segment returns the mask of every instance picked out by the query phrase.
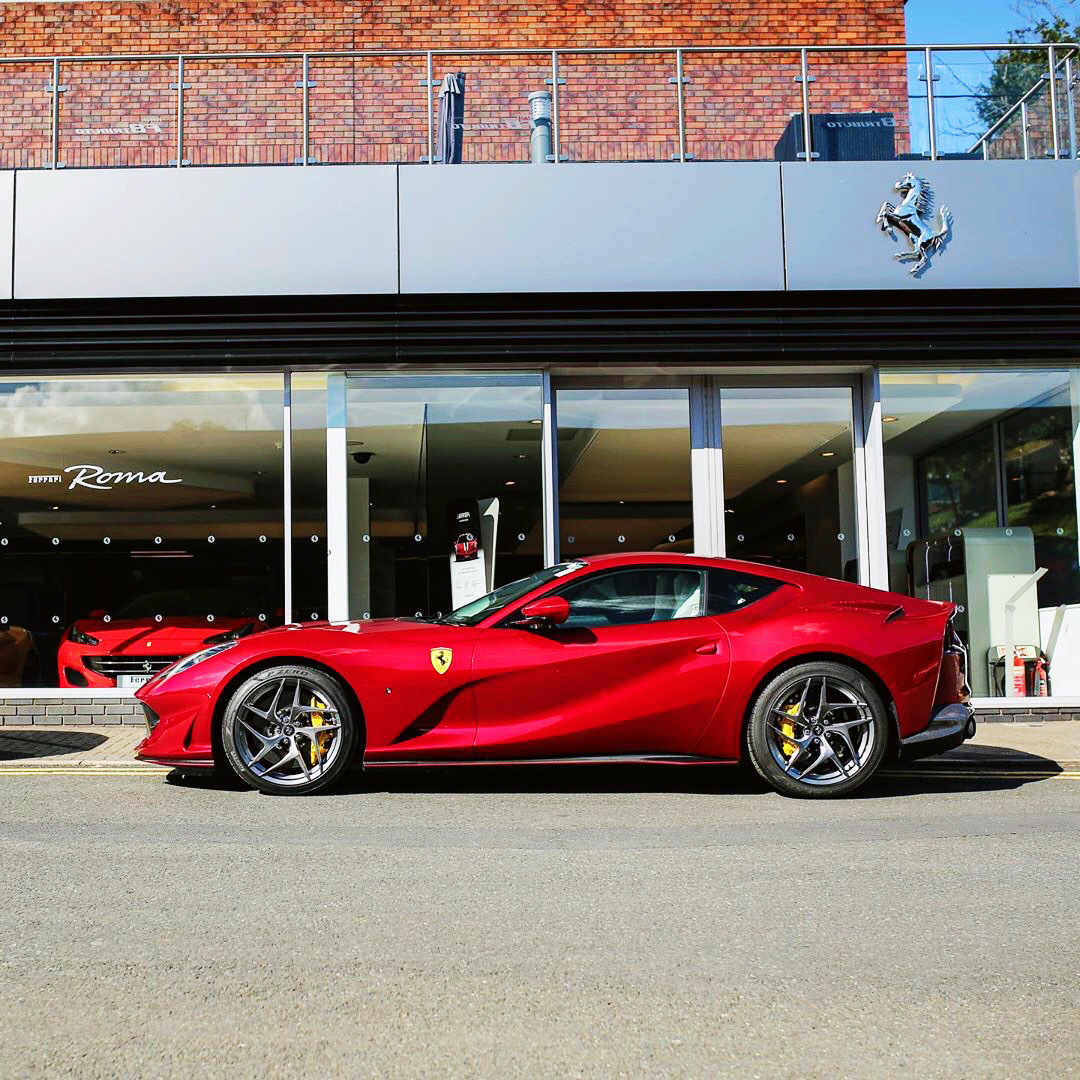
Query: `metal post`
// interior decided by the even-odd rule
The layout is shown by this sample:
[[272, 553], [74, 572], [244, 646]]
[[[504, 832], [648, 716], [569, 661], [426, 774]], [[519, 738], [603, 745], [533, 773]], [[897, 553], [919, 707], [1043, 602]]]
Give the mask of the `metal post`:
[[804, 140], [804, 149], [806, 162], [811, 163], [813, 155], [809, 95], [808, 55], [805, 47], [800, 50], [802, 101], [802, 109]]
[[927, 47], [924, 51], [924, 63], [927, 85], [927, 108], [929, 137], [930, 161], [937, 161], [936, 124], [936, 112], [934, 100], [933, 81], [934, 83], [932, 50]]
[[561, 163], [560, 119], [558, 87], [559, 83], [558, 64], [558, 51], [553, 49], [551, 53], [552, 89], [552, 130], [553, 152], [553, 163], [557, 164]]
[[52, 110], [51, 121], [52, 143], [52, 155], [51, 168], [55, 170], [58, 166], [59, 139], [60, 61], [54, 57], [53, 64], [52, 89]]
[[685, 106], [684, 95], [683, 56], [682, 49], [676, 49], [676, 86], [678, 123], [679, 157], [680, 162], [686, 162]]
[[985, 138], [981, 140], [983, 159], [985, 161], [990, 160], [989, 147], [988, 139]]
[[302, 59], [302, 164], [305, 166], [309, 165], [310, 152], [309, 137], [309, 112], [310, 108], [309, 93], [309, 54], [304, 53]]
[[1024, 160], [1030, 160], [1029, 121], [1028, 105], [1026, 99], [1021, 102], [1021, 118], [1022, 136], [1023, 156]]
[[434, 133], [432, 112], [433, 108], [433, 85], [434, 77], [432, 52], [428, 49], [426, 57], [427, 131], [427, 163], [430, 165], [434, 164]]
[[1072, 55], [1065, 61], [1066, 83], [1066, 100], [1068, 112], [1067, 118], [1069, 137], [1070, 160], [1077, 159], [1077, 134], [1075, 88], [1076, 75], [1074, 71], [1073, 56]]
[[181, 54], [177, 61], [177, 125], [176, 166], [179, 168], [183, 166], [183, 134], [184, 102], [183, 98], [184, 88], [184, 58]]
[[1050, 45], [1048, 50], [1049, 72], [1050, 116], [1052, 135], [1053, 160], [1060, 160], [1060, 138], [1057, 94], [1056, 61], [1056, 51], [1054, 45]]

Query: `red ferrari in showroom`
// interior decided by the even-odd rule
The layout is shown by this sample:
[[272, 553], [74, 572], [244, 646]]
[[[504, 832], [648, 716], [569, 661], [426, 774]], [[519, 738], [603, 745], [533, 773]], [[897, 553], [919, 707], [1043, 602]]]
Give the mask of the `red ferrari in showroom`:
[[232, 641], [263, 626], [268, 616], [249, 598], [226, 589], [176, 589], [144, 594], [123, 605], [113, 616], [101, 609], [73, 622], [64, 633], [57, 654], [59, 687], [136, 687], [147, 683], [154, 675], [203, 646]]
[[974, 735], [964, 651], [952, 627], [954, 607], [792, 571], [723, 559], [654, 553], [595, 557], [553, 566], [496, 590], [440, 618], [289, 625], [213, 645], [168, 667], [139, 690], [149, 734], [136, 750], [138, 758], [188, 771], [225, 764], [251, 787], [270, 793], [309, 793], [328, 788], [355, 762], [374, 767], [489, 763], [642, 762], [681, 764], [750, 762], [764, 780], [782, 794], [811, 797], [846, 795], [867, 781], [884, 761], [939, 753]]

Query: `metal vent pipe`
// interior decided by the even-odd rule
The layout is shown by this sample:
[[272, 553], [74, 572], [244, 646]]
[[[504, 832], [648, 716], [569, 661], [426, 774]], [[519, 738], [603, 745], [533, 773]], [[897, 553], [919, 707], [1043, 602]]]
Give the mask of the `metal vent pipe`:
[[530, 159], [533, 164], [553, 162], [552, 135], [552, 95], [548, 90], [534, 92], [528, 95], [530, 110]]

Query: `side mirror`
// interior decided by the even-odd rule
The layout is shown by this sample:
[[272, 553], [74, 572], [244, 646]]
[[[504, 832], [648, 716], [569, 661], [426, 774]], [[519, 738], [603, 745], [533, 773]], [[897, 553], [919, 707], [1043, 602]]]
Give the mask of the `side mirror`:
[[528, 626], [560, 625], [566, 622], [570, 613], [570, 604], [563, 596], [547, 596], [528, 604], [520, 610], [520, 618], [513, 624]]

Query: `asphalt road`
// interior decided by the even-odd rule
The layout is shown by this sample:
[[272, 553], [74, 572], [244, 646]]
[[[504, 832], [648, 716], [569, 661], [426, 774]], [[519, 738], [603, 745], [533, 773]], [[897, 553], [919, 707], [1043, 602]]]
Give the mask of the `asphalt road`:
[[287, 800], [209, 784], [178, 785], [153, 777], [10, 775], [0, 778], [0, 1076], [21, 1077], [768, 1077], [1063, 1078], [1080, 1074], [1080, 779], [939, 775], [882, 780], [864, 797], [829, 804], [792, 801], [762, 792], [735, 770], [586, 769], [386, 773], [334, 796]]

